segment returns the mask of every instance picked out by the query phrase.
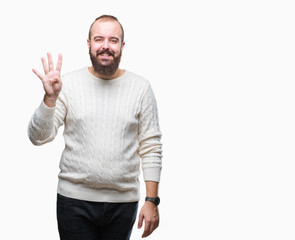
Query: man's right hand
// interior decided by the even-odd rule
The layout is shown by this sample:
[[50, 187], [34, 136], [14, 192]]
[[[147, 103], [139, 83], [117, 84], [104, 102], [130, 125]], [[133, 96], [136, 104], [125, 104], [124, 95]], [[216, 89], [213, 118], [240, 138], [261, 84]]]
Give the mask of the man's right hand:
[[56, 103], [56, 101], [62, 88], [62, 83], [60, 75], [62, 63], [62, 56], [60, 53], [58, 56], [58, 60], [57, 65], [55, 70], [51, 54], [47, 52], [48, 61], [48, 65], [46, 62], [45, 58], [42, 57], [41, 59], [45, 75], [40, 74], [36, 69], [33, 69], [33, 72], [39, 77], [42, 82], [45, 91], [44, 102], [48, 107], [54, 107]]

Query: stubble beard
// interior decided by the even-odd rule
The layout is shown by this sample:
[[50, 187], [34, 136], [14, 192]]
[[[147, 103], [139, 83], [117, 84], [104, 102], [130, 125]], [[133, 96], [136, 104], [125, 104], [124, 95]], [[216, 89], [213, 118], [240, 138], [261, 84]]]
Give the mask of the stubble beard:
[[[89, 53], [92, 64], [94, 71], [100, 75], [105, 76], [111, 76], [115, 73], [119, 66], [120, 61], [121, 59], [122, 52], [121, 50], [119, 54], [116, 58], [114, 54], [115, 53], [108, 51], [110, 50], [97, 51], [95, 56], [91, 52], [91, 48], [89, 48]], [[98, 60], [98, 56], [104, 52], [108, 53], [112, 55], [114, 59], [107, 65], [103, 65], [101, 64], [99, 58]]]

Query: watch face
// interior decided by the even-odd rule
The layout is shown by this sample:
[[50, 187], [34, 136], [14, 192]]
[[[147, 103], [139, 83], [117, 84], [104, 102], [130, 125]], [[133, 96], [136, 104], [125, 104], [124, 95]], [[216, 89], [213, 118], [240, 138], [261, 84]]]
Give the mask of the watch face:
[[161, 198], [157, 197], [155, 199], [155, 204], [158, 205], [160, 204], [160, 199]]

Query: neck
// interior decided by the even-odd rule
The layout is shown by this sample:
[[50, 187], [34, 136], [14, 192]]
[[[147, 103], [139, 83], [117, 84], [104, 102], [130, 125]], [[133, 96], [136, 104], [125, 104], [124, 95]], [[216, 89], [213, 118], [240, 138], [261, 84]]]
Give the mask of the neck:
[[90, 72], [91, 73], [97, 77], [103, 79], [107, 80], [111, 80], [119, 77], [123, 75], [125, 71], [125, 70], [120, 69], [118, 68], [114, 74], [108, 76], [95, 72], [93, 67], [88, 67], [88, 69]]

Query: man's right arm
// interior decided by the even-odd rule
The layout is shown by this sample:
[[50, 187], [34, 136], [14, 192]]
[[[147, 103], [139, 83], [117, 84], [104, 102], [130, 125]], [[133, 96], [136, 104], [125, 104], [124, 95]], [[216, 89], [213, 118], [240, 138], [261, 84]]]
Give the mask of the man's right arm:
[[37, 70], [33, 69], [33, 71], [39, 78], [42, 82], [45, 93], [44, 98], [42, 102], [35, 112], [29, 124], [28, 129], [28, 135], [33, 144], [37, 145], [41, 145], [45, 143], [53, 140], [57, 133], [58, 127], [62, 125], [65, 114], [65, 105], [61, 95], [59, 97], [62, 87], [62, 83], [60, 75], [62, 63], [62, 55], [59, 53], [57, 65], [55, 69], [53, 64], [52, 57], [50, 53], [48, 53], [48, 65], [45, 59], [41, 58], [42, 63], [45, 75], [40, 74]]
[[63, 125], [66, 114], [66, 104], [65, 97], [61, 94], [56, 102], [54, 107], [50, 107], [46, 104], [44, 99], [34, 113], [29, 123], [28, 128], [28, 134], [29, 138], [34, 145], [42, 145], [53, 140], [57, 134], [59, 126]]

